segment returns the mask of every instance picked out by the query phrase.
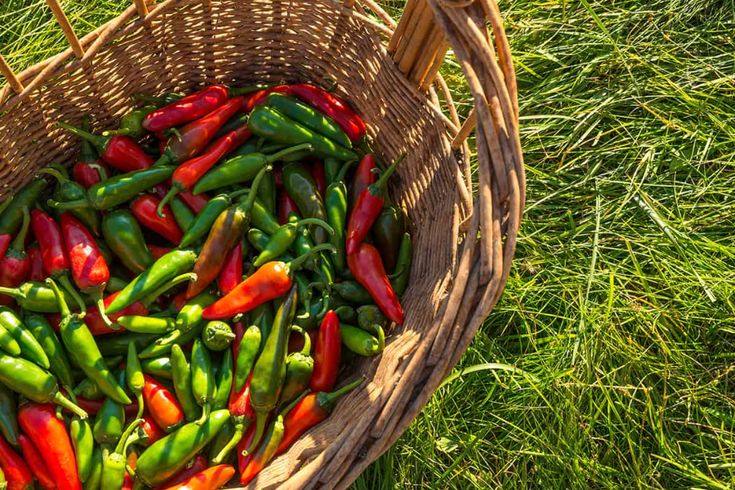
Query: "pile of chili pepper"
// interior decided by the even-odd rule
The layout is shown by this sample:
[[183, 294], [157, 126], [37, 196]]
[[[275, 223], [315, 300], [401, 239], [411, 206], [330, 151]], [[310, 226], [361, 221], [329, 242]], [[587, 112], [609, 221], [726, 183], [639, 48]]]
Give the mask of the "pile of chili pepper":
[[400, 298], [408, 286], [413, 247], [403, 210], [389, 198], [388, 187], [401, 160], [382, 166], [367, 148], [365, 123], [342, 99], [312, 84], [238, 87], [212, 85], [190, 94], [136, 95], [141, 106], [122, 116], [117, 127], [96, 135], [87, 117], [77, 125], [61, 120], [58, 126], [81, 138], [81, 149], [71, 169], [52, 162], [28, 184], [0, 204], [0, 483], [12, 488], [110, 490], [126, 488], [215, 489], [232, 482], [248, 485], [271, 460], [287, 450], [301, 435], [328, 417], [338, 400], [364, 382], [349, 372], [355, 356], [377, 356], [385, 349], [386, 329], [405, 320]]

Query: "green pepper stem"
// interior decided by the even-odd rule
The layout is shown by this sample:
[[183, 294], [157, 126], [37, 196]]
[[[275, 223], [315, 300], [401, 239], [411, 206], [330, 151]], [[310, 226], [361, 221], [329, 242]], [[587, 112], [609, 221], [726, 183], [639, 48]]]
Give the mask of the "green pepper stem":
[[164, 337], [159, 338], [155, 341], [155, 345], [162, 346], [168, 345], [174, 343], [182, 334], [182, 332], [179, 325], [177, 325], [177, 329], [172, 331]]
[[247, 189], [241, 189], [237, 191], [232, 192], [228, 194], [222, 194], [232, 200], [242, 195], [246, 194], [250, 192], [250, 189], [245, 188]]
[[204, 424], [209, 416], [211, 411], [211, 403], [209, 402], [205, 402], [202, 406], [202, 414], [201, 416], [195, 423], [200, 426]]
[[277, 84], [264, 84], [255, 84], [242, 87], [232, 88], [228, 88], [230, 98], [242, 95], [247, 95], [260, 90], [264, 90], [274, 86]]
[[95, 169], [99, 173], [101, 181], [105, 181], [109, 178], [109, 174], [107, 172], [105, 168], [98, 164], [94, 163], [90, 163], [88, 167]]
[[311, 352], [311, 337], [304, 329], [297, 325], [292, 325], [291, 330], [296, 332], [301, 335], [304, 339], [304, 346], [300, 352], [303, 356], [310, 356]]
[[145, 421], [141, 418], [137, 418], [131, 422], [122, 434], [116, 446], [114, 451], [115, 453], [125, 455], [129, 440], [133, 432], [140, 424]]
[[67, 409], [82, 419], [87, 419], [88, 417], [87, 412], [64, 396], [61, 392], [57, 392], [53, 398], [54, 403], [62, 407]]
[[331, 235], [335, 235], [335, 230], [329, 224], [322, 220], [318, 218], [305, 218], [299, 220], [296, 222], [297, 226], [314, 225], [321, 227]]
[[141, 301], [147, 308], [162, 295], [174, 287], [185, 282], [197, 280], [197, 274], [192, 272], [178, 275], [173, 279], [160, 287]]
[[18, 233], [12, 243], [10, 248], [15, 251], [20, 253], [25, 250], [25, 243], [27, 235], [29, 229], [30, 219], [30, 214], [27, 206], [24, 206], [22, 210], [23, 214], [23, 219], [21, 227]]
[[345, 163], [344, 163], [342, 167], [335, 178], [335, 180], [331, 184], [338, 183], [345, 180], [346, 173], [352, 166], [355, 162], [355, 160], [351, 160]]
[[304, 390], [299, 396], [288, 404], [279, 412], [279, 416], [285, 418], [288, 413], [306, 396], [309, 394], [309, 390]]
[[114, 328], [114, 324], [106, 314], [103, 293], [104, 288], [100, 289], [97, 289], [92, 295], [95, 301], [101, 319], [108, 328]]
[[171, 188], [169, 190], [161, 200], [158, 205], [156, 211], [157, 215], [162, 218], [165, 217], [163, 210], [166, 205], [180, 192], [183, 190], [185, 190], [182, 185], [176, 182], [172, 182]]
[[332, 392], [321, 392], [317, 393], [317, 402], [320, 407], [328, 412], [332, 410], [336, 402], [341, 398], [359, 386], [366, 380], [362, 377], [352, 382], [337, 390]]
[[270, 163], [278, 160], [293, 153], [303, 150], [313, 150], [312, 144], [308, 143], [304, 143], [298, 145], [287, 148], [266, 157], [266, 161]]
[[62, 184], [68, 182], [69, 180], [68, 176], [63, 175], [58, 169], [51, 167], [47, 167], [38, 171], [39, 174], [44, 174], [51, 175], [58, 183]]
[[62, 273], [56, 277], [57, 280], [63, 289], [72, 297], [79, 307], [80, 309], [79, 317], [82, 318], [86, 315], [86, 306], [81, 296], [80, 295], [71, 283], [70, 279], [66, 273]]
[[330, 244], [325, 243], [316, 246], [311, 249], [300, 256], [294, 259], [287, 264], [288, 269], [289, 273], [295, 271], [300, 267], [314, 255], [323, 251], [328, 250], [332, 252], [336, 252], [336, 248]]
[[98, 152], [102, 153], [105, 151], [106, 147], [109, 142], [109, 138], [93, 134], [80, 128], [73, 126], [63, 122], [57, 122], [58, 126], [78, 136], [91, 143], [96, 148]]
[[59, 202], [52, 199], [47, 199], [47, 205], [52, 208], [63, 211], [66, 210], [73, 210], [77, 209], [90, 207], [90, 202], [86, 199], [81, 199], [63, 202]]
[[404, 154], [400, 157], [386, 169], [376, 182], [370, 185], [368, 189], [371, 195], [379, 195], [385, 192], [388, 180], [396, 170], [401, 162], [405, 159], [406, 154]]
[[243, 451], [243, 455], [246, 456], [251, 453], [256, 449], [262, 438], [264, 434], [265, 428], [266, 423], [269, 412], [263, 412], [256, 410], [256, 428], [250, 446]]
[[227, 443], [211, 461], [211, 465], [217, 465], [222, 463], [236, 447], [242, 438], [246, 429], [250, 426], [250, 421], [244, 417], [240, 416], [235, 418], [243, 419], [243, 422], [235, 422], [235, 430], [231, 438]]
[[382, 352], [385, 348], [385, 334], [383, 329], [380, 325], [376, 324], [372, 324], [369, 329], [372, 333], [377, 335], [378, 344], [378, 348], [375, 353], [376, 355]]
[[257, 197], [258, 188], [266, 173], [272, 171], [272, 166], [267, 163], [264, 167], [259, 170], [251, 185], [247, 199], [239, 206], [242, 210], [249, 213], [252, 208]]
[[26, 299], [27, 296], [20, 291], [20, 289], [16, 288], [0, 287], [0, 294], [4, 295], [9, 296], [15, 299]]
[[[60, 289], [54, 280], [48, 277], [45, 281], [47, 285], [51, 288], [55, 295], [56, 296], [62, 318], [65, 318], [71, 315], [71, 312], [62, 293]], [[0, 288], [0, 292], [2, 292], [2, 288]]]

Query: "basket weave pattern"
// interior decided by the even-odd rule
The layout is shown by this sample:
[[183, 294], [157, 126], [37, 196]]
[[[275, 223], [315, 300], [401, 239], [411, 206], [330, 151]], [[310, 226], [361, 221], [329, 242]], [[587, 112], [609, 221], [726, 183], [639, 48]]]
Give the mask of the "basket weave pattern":
[[[345, 488], [399, 437], [467, 347], [477, 329], [498, 300], [508, 276], [525, 196], [525, 182], [519, 137], [516, 85], [508, 46], [495, 0], [409, 0], [402, 21], [397, 25], [371, 0], [361, 2], [321, 0], [168, 0], [150, 9], [139, 0], [114, 20], [79, 40], [79, 45], [16, 76], [3, 70], [12, 82], [0, 95], [0, 178], [5, 196], [32, 178], [36, 170], [55, 161], [71, 163], [79, 142], [53, 125], [60, 119], [78, 125], [85, 114], [92, 115], [94, 130], [110, 129], [133, 104], [131, 94], [194, 90], [212, 82], [240, 85], [265, 81], [336, 81], [337, 91], [365, 118], [374, 147], [386, 162], [407, 153], [394, 181], [392, 194], [408, 214], [415, 245], [411, 282], [404, 299], [406, 325], [392, 330], [383, 355], [361, 361], [355, 370], [365, 374], [370, 382], [341, 401], [330, 418], [297, 441], [289, 452], [274, 460], [250, 486], [260, 488]], [[472, 116], [461, 126], [444, 81], [436, 75], [448, 47], [452, 48], [464, 72], [475, 103]], [[475, 123], [479, 185], [473, 198], [466, 138]], [[435, 86], [448, 104], [449, 116], [443, 116]], [[66, 32], [74, 46], [74, 32]]]

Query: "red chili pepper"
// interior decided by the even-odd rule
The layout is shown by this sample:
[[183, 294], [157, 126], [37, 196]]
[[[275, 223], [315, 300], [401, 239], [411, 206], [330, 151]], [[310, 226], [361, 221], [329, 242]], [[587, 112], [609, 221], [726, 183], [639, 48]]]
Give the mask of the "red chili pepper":
[[218, 108], [228, 100], [229, 94], [227, 87], [220, 85], [212, 85], [149, 113], [144, 119], [142, 124], [145, 129], [152, 132], [160, 132], [196, 120]]
[[[120, 490], [133, 490], [135, 487], [135, 479], [131, 474], [126, 471], [124, 477], [122, 486]], [[128, 457], [127, 461], [127, 465], [134, 471], [137, 465], [138, 455], [135, 451], [131, 451]]]
[[44, 272], [42, 257], [38, 244], [34, 244], [29, 247], [27, 251], [30, 263], [30, 267], [28, 276], [28, 280], [33, 281], [41, 281], [45, 280], [46, 276]]
[[0, 237], [0, 256], [4, 256], [12, 240], [12, 236], [9, 234], [1, 234]]
[[256, 424], [251, 424], [238, 444], [237, 449], [238, 469], [241, 474], [245, 472], [246, 468], [250, 465], [256, 451], [249, 452], [247, 451], [253, 441], [256, 431]]
[[340, 98], [318, 87], [308, 84], [296, 84], [288, 87], [288, 93], [300, 99], [333, 119], [345, 132], [351, 141], [355, 142], [363, 138], [366, 133], [366, 127], [364, 121]]
[[361, 378], [333, 392], [313, 392], [308, 394], [297, 403], [288, 413], [284, 418], [284, 435], [282, 440], [276, 451], [276, 456], [281, 454], [287, 450], [301, 435], [327, 418], [334, 408], [337, 401], [344, 396], [359, 386], [365, 380]]
[[154, 378], [148, 375], [144, 375], [145, 381], [143, 392], [144, 403], [155, 422], [163, 429], [168, 432], [174, 429], [183, 423], [184, 419], [184, 414], [174, 394]]
[[326, 178], [324, 166], [322, 162], [316, 159], [311, 165], [310, 170], [319, 191], [320, 196], [324, 197], [326, 192]]
[[209, 200], [209, 197], [203, 193], [195, 195], [190, 191], [180, 192], [179, 196], [190, 209], [196, 214], [200, 213], [203, 208], [205, 207]]
[[278, 199], [278, 220], [281, 225], [288, 223], [289, 219], [289, 215], [292, 213], [299, 215], [299, 210], [297, 205], [288, 193], [284, 189], [279, 192]]
[[179, 312], [185, 305], [187, 301], [186, 296], [186, 291], [182, 291], [173, 297], [171, 302], [176, 312]]
[[87, 189], [93, 185], [98, 183], [107, 178], [109, 171], [103, 162], [76, 162], [72, 169], [72, 176], [75, 181]]
[[379, 252], [373, 245], [366, 243], [361, 243], [354, 254], [348, 254], [347, 260], [349, 268], [355, 278], [362, 286], [366, 288], [380, 309], [387, 318], [399, 325], [403, 324], [404, 318], [404, 312], [399, 300], [393, 289], [389, 279], [386, 274]]
[[309, 386], [312, 392], [330, 392], [334, 387], [339, 369], [341, 354], [341, 343], [340, 323], [339, 318], [333, 310], [329, 310], [322, 321], [319, 330], [314, 352], [314, 368]]
[[243, 246], [241, 240], [229, 253], [221, 270], [218, 277], [218, 285], [220, 292], [224, 295], [231, 291], [242, 281], [243, 269]]
[[361, 160], [356, 170], [350, 189], [350, 203], [353, 207], [363, 190], [374, 183], [376, 179], [376, 175], [375, 171], [377, 167], [375, 157], [373, 154], [366, 154]]
[[156, 260], [165, 255], [173, 250], [171, 247], [167, 247], [151, 244], [147, 244], [147, 245], [152, 257]]
[[147, 447], [151, 445], [162, 438], [166, 436], [166, 432], [157, 424], [151, 415], [147, 414], [142, 417], [143, 421], [139, 426], [145, 434], [146, 436], [144, 443]]
[[[96, 306], [87, 310], [87, 313], [83, 320], [93, 335], [98, 336], [102, 335], [123, 332], [123, 328], [114, 329], [107, 325], [103, 320]], [[123, 309], [110, 315], [109, 318], [112, 322], [123, 316], [131, 315], [142, 316], [146, 316], [150, 313], [148, 309], [140, 300]], [[57, 313], [54, 313], [45, 315], [53, 329], [58, 331], [61, 319], [61, 315]], [[109, 306], [120, 292], [115, 292], [104, 298], [105, 307]]]
[[[85, 411], [91, 416], [97, 414], [101, 408], [104, 402], [104, 399], [100, 400], [91, 400], [77, 396], [77, 405]], [[136, 401], [134, 401], [129, 405], [125, 405], [124, 409], [126, 417], [129, 418], [134, 417], [137, 413], [138, 409], [138, 405]]]
[[42, 257], [44, 271], [46, 275], [56, 279], [69, 294], [74, 297], [79, 306], [82, 311], [87, 311], [84, 302], [71, 284], [68, 275], [70, 265], [65, 249], [61, 229], [54, 219], [46, 213], [38, 209], [34, 209], [31, 213], [31, 225], [34, 235], [38, 242]]
[[91, 295], [95, 301], [102, 321], [106, 324], [111, 325], [111, 321], [106, 317], [103, 293], [110, 276], [109, 268], [94, 238], [81, 222], [68, 212], [61, 215], [61, 226], [66, 250], [68, 254], [73, 279], [77, 286], [83, 293]]
[[24, 434], [18, 435], [18, 442], [24, 458], [32, 473], [38, 481], [41, 486], [49, 490], [55, 489], [56, 485], [46, 465], [45, 461], [31, 440]]
[[14, 451], [8, 442], [4, 438], [0, 436], [0, 466], [8, 483], [7, 490], [24, 490], [33, 488], [33, 476], [30, 469], [22, 457]]
[[176, 245], [182, 240], [183, 233], [176, 222], [171, 208], [168, 206], [163, 207], [164, 217], [158, 215], [156, 210], [161, 202], [158, 198], [150, 194], [144, 194], [133, 201], [130, 206], [131, 211], [141, 225], [160, 235], [172, 243]]
[[165, 483], [154, 488], [154, 490], [163, 490], [173, 485], [176, 485], [186, 481], [194, 475], [204, 470], [208, 467], [208, 462], [206, 457], [201, 454], [197, 454], [194, 458], [190, 467], [184, 469]]
[[171, 179], [171, 187], [160, 203], [158, 209], [158, 215], [162, 213], [163, 206], [167, 203], [176, 195], [181, 192], [190, 190], [199, 180], [208, 171], [216, 164], [227, 154], [241, 145], [251, 137], [251, 132], [246, 124], [236, 129], [227, 133], [213, 142], [203, 153], [180, 164], [175, 171]]
[[[28, 233], [30, 221], [30, 215], [27, 208], [24, 209], [23, 225], [5, 254], [0, 260], [0, 286], [14, 288], [18, 286], [27, 279], [30, 271], [31, 261], [25, 250], [25, 244]], [[0, 304], [11, 304], [13, 300], [8, 296], [0, 295]]]
[[284, 93], [289, 93], [289, 85], [278, 85], [254, 92], [245, 97], [243, 105], [244, 112], [248, 113], [252, 111], [255, 106], [264, 104], [268, 95], [273, 92]]
[[165, 487], [166, 490], [211, 490], [220, 488], [228, 482], [235, 474], [235, 468], [230, 465], [222, 464], [207, 468], [191, 476], [186, 480], [176, 484]]
[[250, 402], [250, 386], [252, 375], [252, 371], [246, 383], [240, 391], [235, 391], [233, 387], [228, 405], [228, 409], [232, 417], [242, 417], [249, 420], [254, 421], [256, 417], [255, 412]]
[[209, 143], [222, 126], [236, 113], [242, 109], [244, 98], [240, 96], [231, 99], [224, 104], [200, 119], [190, 122], [169, 139], [165, 150], [157, 163], [176, 163], [183, 162], [199, 154]]
[[26, 403], [19, 408], [18, 419], [20, 426], [43, 455], [48, 469], [59, 490], [81, 490], [82, 486], [78, 474], [74, 450], [70, 441], [64, 422], [56, 417], [56, 407], [52, 404]]
[[100, 154], [101, 159], [110, 166], [122, 172], [130, 172], [147, 168], [153, 165], [154, 161], [134, 140], [126, 136], [117, 135], [111, 136], [102, 136], [93, 134], [65, 123], [59, 122], [59, 126], [88, 141], [94, 146]]
[[377, 217], [380, 215], [385, 203], [385, 193], [388, 180], [395, 171], [401, 160], [398, 160], [390, 166], [376, 182], [370, 185], [359, 194], [349, 218], [346, 235], [346, 250], [347, 254], [351, 254], [355, 253], [359, 244], [364, 241]]

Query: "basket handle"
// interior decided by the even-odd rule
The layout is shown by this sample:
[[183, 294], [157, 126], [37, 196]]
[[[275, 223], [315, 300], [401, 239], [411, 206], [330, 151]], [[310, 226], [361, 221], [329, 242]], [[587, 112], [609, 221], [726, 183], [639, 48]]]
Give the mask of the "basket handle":
[[2, 55], [0, 55], [0, 72], [7, 80], [11, 87], [16, 93], [21, 93], [25, 87], [23, 85], [10, 66]]
[[133, 0], [137, 10], [138, 14], [141, 19], [146, 17], [147, 16], [149, 12], [146, 0]]
[[77, 58], [82, 58], [84, 55], [84, 50], [79, 39], [76, 35], [58, 0], [45, 0], [51, 10], [56, 20], [59, 24], [68, 42]]

